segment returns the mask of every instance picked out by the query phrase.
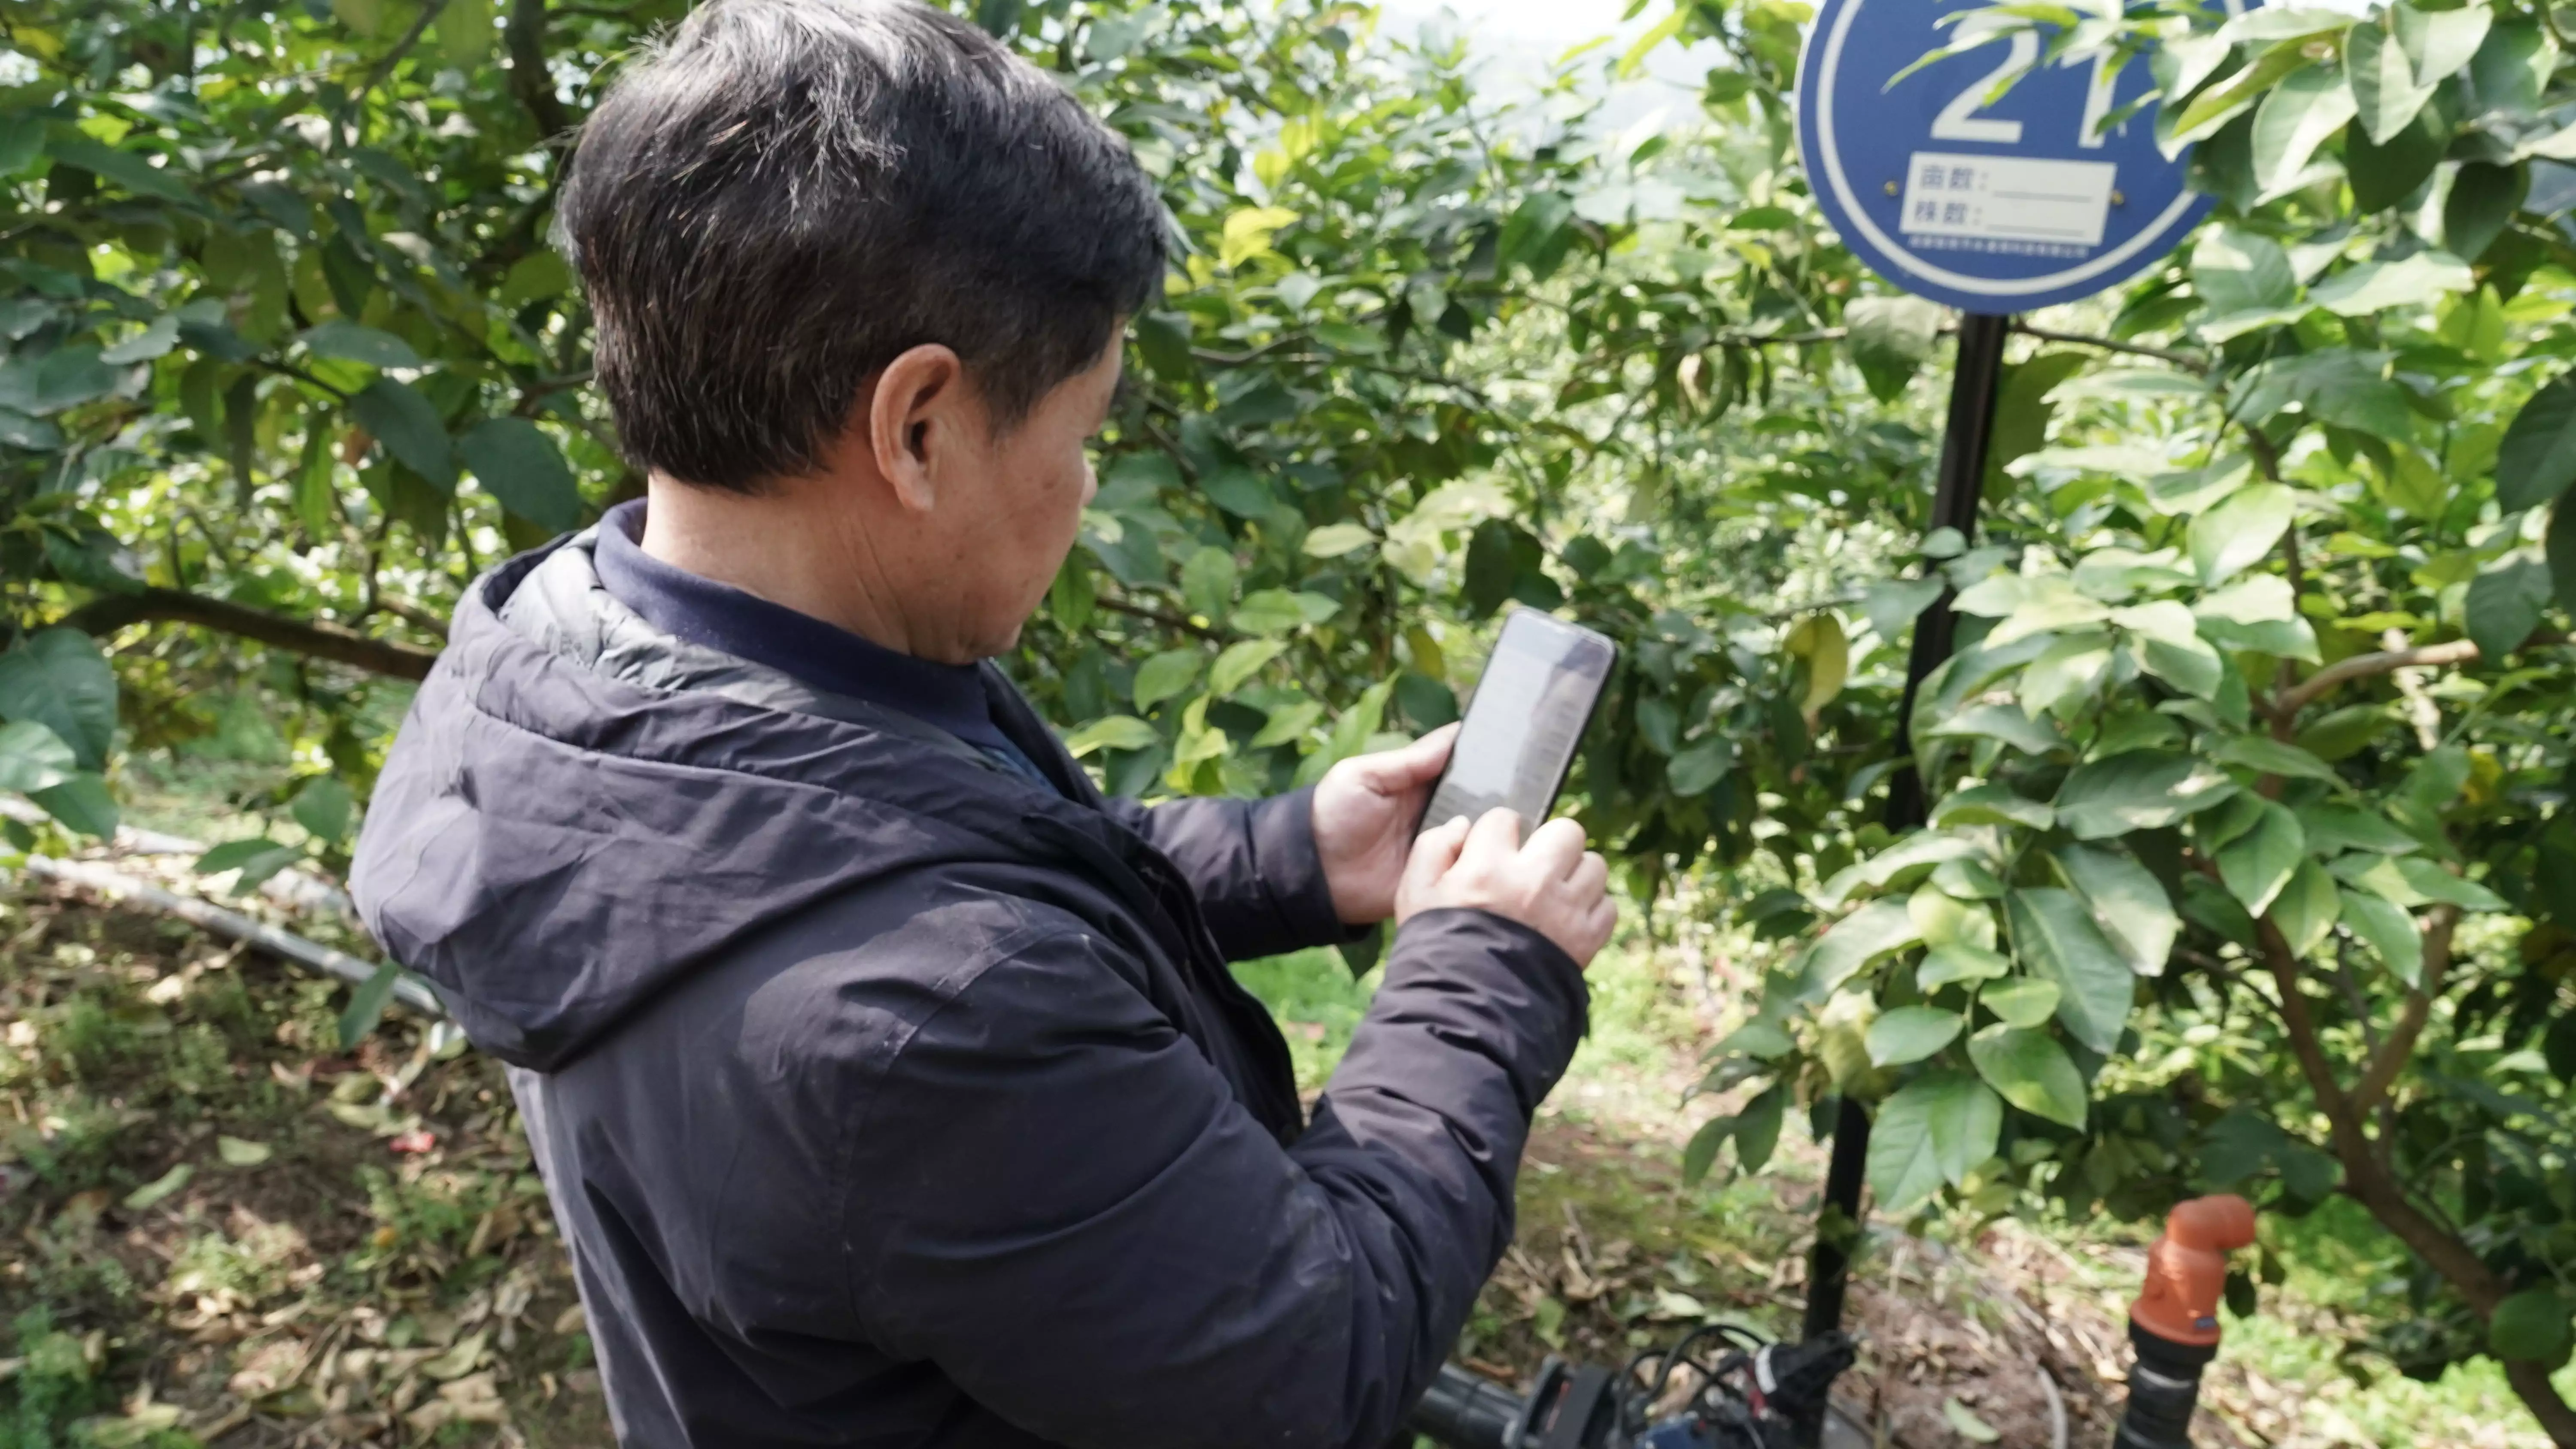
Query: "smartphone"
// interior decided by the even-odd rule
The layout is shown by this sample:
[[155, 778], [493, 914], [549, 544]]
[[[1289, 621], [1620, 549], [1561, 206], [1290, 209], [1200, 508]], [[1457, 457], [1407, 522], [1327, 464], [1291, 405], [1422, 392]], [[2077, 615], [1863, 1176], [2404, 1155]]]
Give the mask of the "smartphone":
[[1510, 613], [1469, 703], [1448, 763], [1425, 809], [1417, 830], [1433, 829], [1461, 816], [1474, 820], [1499, 805], [1516, 811], [1526, 833], [1548, 818], [1617, 659], [1618, 647], [1606, 636], [1528, 607]]

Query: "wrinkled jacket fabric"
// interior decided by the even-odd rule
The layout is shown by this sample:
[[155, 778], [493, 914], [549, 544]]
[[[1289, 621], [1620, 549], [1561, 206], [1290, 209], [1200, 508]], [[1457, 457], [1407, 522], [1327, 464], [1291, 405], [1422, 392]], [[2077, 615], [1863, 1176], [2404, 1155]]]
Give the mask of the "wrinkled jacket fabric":
[[574, 1265], [618, 1434], [627, 1446], [1299, 1446], [1378, 1449], [1443, 1357], [1512, 1231], [1512, 1185], [1533, 1109], [1567, 1064], [1585, 1022], [1576, 966], [1536, 932], [1480, 911], [1424, 912], [1396, 935], [1381, 989], [1309, 1122], [1303, 1118], [1280, 1033], [1226, 964], [1337, 938], [1303, 793], [1268, 801], [1104, 801], [1013, 690], [988, 669], [998, 723], [1057, 784], [1047, 792], [923, 726], [659, 634], [599, 588], [585, 534], [505, 565], [473, 587], [384, 769], [358, 851], [353, 893], [385, 949], [435, 982], [475, 1043], [504, 1059]]

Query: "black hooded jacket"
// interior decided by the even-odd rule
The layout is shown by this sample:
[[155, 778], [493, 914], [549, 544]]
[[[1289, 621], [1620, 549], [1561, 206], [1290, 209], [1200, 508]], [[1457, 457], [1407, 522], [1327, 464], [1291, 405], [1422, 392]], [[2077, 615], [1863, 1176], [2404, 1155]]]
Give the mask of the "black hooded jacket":
[[358, 852], [354, 894], [383, 946], [436, 983], [476, 1044], [504, 1059], [575, 1267], [618, 1433], [625, 1445], [1379, 1449], [1447, 1351], [1511, 1232], [1513, 1181], [1533, 1109], [1565, 1068], [1585, 1023], [1581, 973], [1543, 936], [1482, 911], [1425, 912], [1397, 934], [1379, 994], [1309, 1122], [1303, 1120], [1282, 1038], [1225, 963], [1336, 939], [1304, 793], [1263, 801], [1104, 801], [999, 673], [987, 672], [999, 725], [1058, 785], [1049, 793], [925, 726], [658, 633], [600, 589], [585, 534], [505, 565], [472, 589], [382, 775]]

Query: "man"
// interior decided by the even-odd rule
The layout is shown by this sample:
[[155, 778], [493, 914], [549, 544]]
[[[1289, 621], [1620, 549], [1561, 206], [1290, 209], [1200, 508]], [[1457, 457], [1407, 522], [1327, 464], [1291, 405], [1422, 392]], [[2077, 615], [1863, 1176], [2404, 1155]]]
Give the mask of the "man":
[[[385, 768], [358, 853], [355, 894], [385, 947], [437, 981], [474, 1041], [504, 1059], [574, 1264], [618, 1434], [630, 1446], [1381, 1446], [1443, 1357], [1510, 1233], [1513, 1179], [1533, 1108], [1566, 1066], [1584, 1024], [1582, 969], [1612, 928], [1603, 864], [1565, 821], [1519, 836], [1508, 814], [1410, 839], [1448, 737], [1338, 765], [1316, 789], [1268, 801], [1106, 802], [995, 669], [1068, 554], [1094, 483], [1083, 447], [1111, 404], [1123, 326], [1164, 272], [1162, 209], [1122, 144], [1055, 86], [959, 21], [903, 0], [713, 0], [616, 86], [583, 134], [559, 222], [598, 317], [597, 373], [650, 497], [477, 582]], [[1309, 1122], [1276, 1029], [1225, 963], [1330, 941], [1390, 914], [1398, 921], [1382, 989]]]

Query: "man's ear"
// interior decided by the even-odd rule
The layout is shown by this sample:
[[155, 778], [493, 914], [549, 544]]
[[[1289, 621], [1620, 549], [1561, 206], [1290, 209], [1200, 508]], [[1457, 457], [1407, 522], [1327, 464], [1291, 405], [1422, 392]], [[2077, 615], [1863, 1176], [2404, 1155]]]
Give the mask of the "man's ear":
[[878, 471], [890, 484], [898, 501], [908, 510], [927, 514], [936, 504], [941, 457], [961, 447], [977, 420], [969, 415], [976, 411], [960, 358], [947, 345], [925, 344], [903, 352], [878, 375], [867, 399], [868, 442]]

